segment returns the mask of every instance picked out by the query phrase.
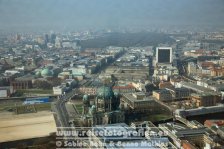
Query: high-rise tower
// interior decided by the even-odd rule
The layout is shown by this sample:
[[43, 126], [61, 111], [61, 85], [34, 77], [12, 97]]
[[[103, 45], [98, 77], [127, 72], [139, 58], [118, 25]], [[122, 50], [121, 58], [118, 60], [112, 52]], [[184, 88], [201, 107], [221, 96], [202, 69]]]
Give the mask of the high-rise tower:
[[172, 48], [170, 47], [157, 47], [156, 50], [156, 64], [171, 64], [173, 60], [172, 55]]

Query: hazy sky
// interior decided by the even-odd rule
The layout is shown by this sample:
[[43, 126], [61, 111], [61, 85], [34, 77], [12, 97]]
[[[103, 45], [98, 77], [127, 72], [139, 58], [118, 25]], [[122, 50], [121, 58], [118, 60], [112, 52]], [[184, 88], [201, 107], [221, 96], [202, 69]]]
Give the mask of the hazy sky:
[[0, 28], [52, 28], [63, 28], [67, 27], [74, 28], [92, 28], [123, 27], [127, 26], [129, 27], [157, 25], [224, 25], [224, 0], [0, 0]]

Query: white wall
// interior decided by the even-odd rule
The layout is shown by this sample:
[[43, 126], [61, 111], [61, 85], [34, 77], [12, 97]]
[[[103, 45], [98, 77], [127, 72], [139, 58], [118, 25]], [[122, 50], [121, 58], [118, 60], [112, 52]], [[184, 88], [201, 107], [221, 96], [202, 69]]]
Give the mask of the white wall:
[[7, 94], [7, 90], [0, 90], [0, 97], [7, 97], [8, 95]]

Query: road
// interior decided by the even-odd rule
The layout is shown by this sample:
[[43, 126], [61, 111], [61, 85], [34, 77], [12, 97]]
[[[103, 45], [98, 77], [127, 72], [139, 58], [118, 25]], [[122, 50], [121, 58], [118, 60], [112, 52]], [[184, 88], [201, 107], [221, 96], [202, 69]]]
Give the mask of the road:
[[[73, 90], [61, 96], [58, 96], [58, 97], [57, 101], [53, 102], [52, 103], [52, 111], [55, 112], [57, 119], [56, 119], [58, 130], [58, 132], [71, 132], [73, 131], [72, 127], [69, 123], [69, 116], [65, 106], [66, 102], [72, 98], [74, 96], [75, 92]], [[58, 142], [62, 142], [60, 143], [64, 144], [64, 141], [68, 141], [75, 140], [70, 138], [73, 136], [66, 136], [68, 135], [61, 133], [63, 134], [58, 133], [61, 135], [57, 135], [56, 139], [57, 141]], [[62, 144], [61, 148], [63, 146]]]
[[57, 115], [57, 117], [60, 123], [60, 127], [70, 127], [69, 122], [69, 116], [65, 106], [65, 103], [76, 94], [75, 93], [73, 90], [67, 93], [62, 96], [59, 96], [58, 100], [57, 101], [52, 103], [52, 109]]
[[174, 109], [170, 107], [170, 106], [159, 100], [155, 99], [153, 99], [154, 101], [161, 105], [165, 107], [166, 107], [172, 114]]
[[55, 106], [56, 106], [55, 110], [56, 109], [57, 116], [60, 122], [62, 128], [63, 127], [69, 127], [68, 119], [68, 115], [66, 110], [65, 107], [65, 102], [67, 102], [59, 99], [60, 100], [56, 101]]

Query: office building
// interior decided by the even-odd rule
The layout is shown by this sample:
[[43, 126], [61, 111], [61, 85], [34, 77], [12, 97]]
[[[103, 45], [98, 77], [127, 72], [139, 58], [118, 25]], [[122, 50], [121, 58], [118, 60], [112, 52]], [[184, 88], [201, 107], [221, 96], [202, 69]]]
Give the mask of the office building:
[[156, 63], [159, 64], [167, 64], [172, 63], [173, 59], [172, 58], [172, 48], [170, 47], [157, 47], [156, 50]]

